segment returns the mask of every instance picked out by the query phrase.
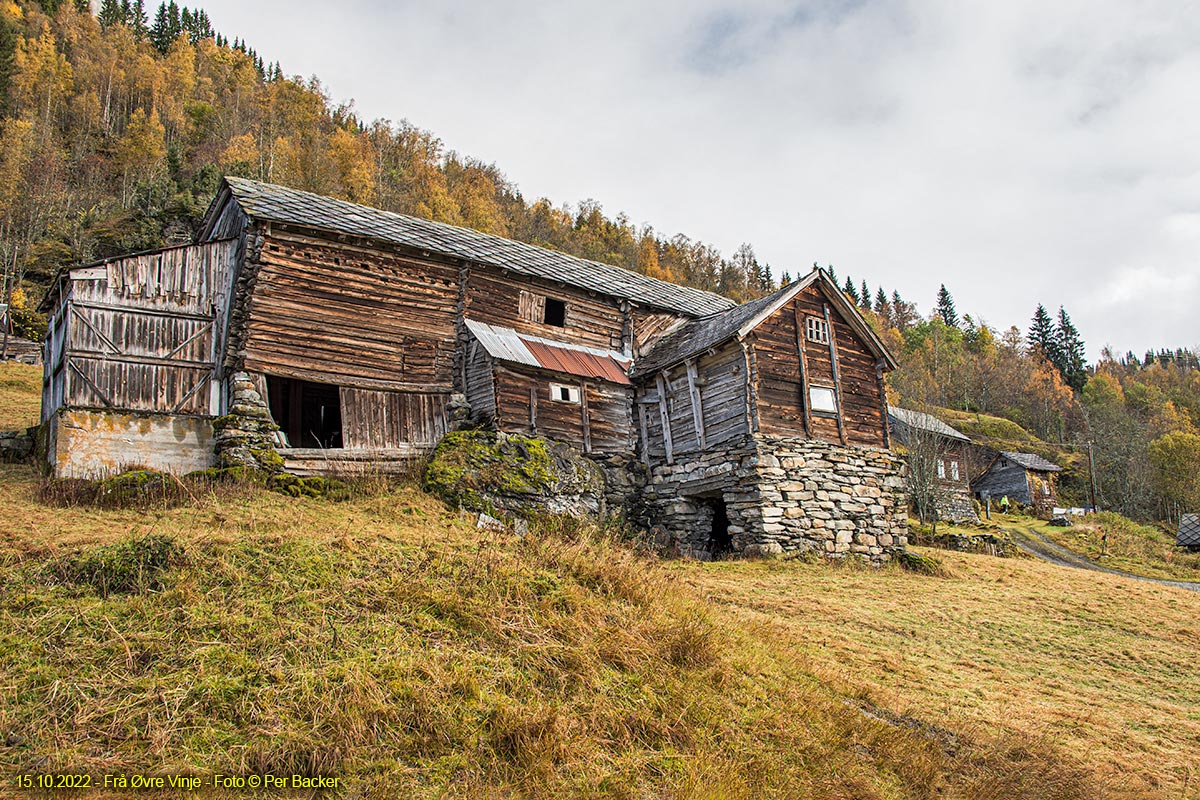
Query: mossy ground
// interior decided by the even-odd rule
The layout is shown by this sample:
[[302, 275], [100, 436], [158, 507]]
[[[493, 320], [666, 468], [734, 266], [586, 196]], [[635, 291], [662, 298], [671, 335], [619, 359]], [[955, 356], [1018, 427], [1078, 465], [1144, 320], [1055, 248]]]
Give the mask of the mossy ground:
[[[1073, 798], [1106, 796], [1081, 766], [1061, 757], [1055, 745], [1030, 748], [1025, 740], [931, 712], [953, 735], [902, 715], [911, 700], [875, 692], [851, 673], [832, 677], [776, 635], [770, 621], [750, 620], [726, 602], [737, 594], [693, 587], [694, 581], [733, 575], [731, 569], [776, 570], [803, 597], [813, 582], [843, 581], [857, 598], [901, 588], [944, 587], [947, 579], [816, 565], [662, 563], [587, 526], [532, 530], [525, 537], [479, 531], [435, 499], [411, 487], [380, 485], [340, 503], [283, 496], [251, 485], [235, 496], [214, 492], [174, 508], [49, 507], [37, 502], [39, 480], [29, 467], [0, 467], [0, 499], [8, 518], [0, 544], [0, 685], [0, 771], [285, 772], [337, 774], [353, 797]], [[152, 582], [108, 596], [57, 571], [56, 564], [119, 551], [149, 536], [163, 537], [179, 548]], [[815, 613], [812, 621], [837, 627], [838, 619]]]

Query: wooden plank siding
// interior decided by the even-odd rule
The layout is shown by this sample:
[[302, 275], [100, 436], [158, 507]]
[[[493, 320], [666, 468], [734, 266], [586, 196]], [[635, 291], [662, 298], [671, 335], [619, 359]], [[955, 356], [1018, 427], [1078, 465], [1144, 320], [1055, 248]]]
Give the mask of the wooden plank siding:
[[[632, 452], [635, 444], [632, 411], [632, 387], [597, 381], [590, 381], [496, 364], [493, 368], [496, 408], [495, 417], [497, 429], [507, 432], [536, 435], [570, 443], [593, 452], [607, 453]], [[553, 383], [581, 386], [581, 403], [569, 403], [552, 400], [549, 387]]]
[[[468, 283], [465, 310], [466, 318], [513, 329], [519, 332], [563, 342], [625, 352], [623, 314], [617, 299], [596, 295], [571, 287], [549, 285], [523, 276], [505, 275], [493, 269], [480, 267], [472, 270]], [[531, 321], [528, 317], [543, 308], [545, 297], [566, 301], [566, 317], [564, 326], [547, 325], [539, 321]]]
[[[818, 287], [809, 287], [755, 328], [753, 346], [758, 376], [758, 412], [761, 431], [769, 435], [805, 436], [805, 385], [834, 388], [840, 383], [839, 404], [847, 443], [885, 447], [884, 422], [875, 356], [863, 341], [828, 302]], [[809, 316], [824, 320], [828, 305], [832, 344], [836, 344], [838, 376], [836, 381], [830, 343], [810, 341], [802, 327]], [[831, 442], [841, 442], [837, 414], [810, 412], [812, 437]], [[797, 350], [797, 340], [803, 343], [805, 375], [801, 373], [801, 362]]]
[[[674, 461], [702, 451], [711, 451], [743, 439], [749, 432], [746, 410], [747, 397], [745, 356], [738, 342], [731, 342], [714, 352], [706, 354], [694, 361], [694, 372], [690, 382], [686, 363], [659, 374], [638, 389], [638, 424], [643, 433], [643, 457], [650, 461]], [[693, 412], [692, 399], [693, 386], [701, 414], [698, 420]], [[698, 433], [703, 430], [703, 441]]]
[[432, 448], [448, 430], [448, 409], [449, 393], [420, 393], [383, 391], [345, 387], [340, 388], [343, 446], [347, 449], [373, 448], [377, 449], [398, 448], [408, 445]]
[[248, 369], [302, 379], [382, 389], [449, 389], [452, 383], [459, 273], [457, 267], [329, 241], [294, 232], [269, 231], [259, 258], [262, 264], [251, 303], [244, 362]]
[[189, 415], [220, 414], [219, 357], [225, 342], [225, 321], [239, 249], [237, 240], [222, 240], [111, 260], [101, 265], [72, 269], [64, 296], [50, 321], [43, 395], [43, 420], [65, 407], [153, 412]]

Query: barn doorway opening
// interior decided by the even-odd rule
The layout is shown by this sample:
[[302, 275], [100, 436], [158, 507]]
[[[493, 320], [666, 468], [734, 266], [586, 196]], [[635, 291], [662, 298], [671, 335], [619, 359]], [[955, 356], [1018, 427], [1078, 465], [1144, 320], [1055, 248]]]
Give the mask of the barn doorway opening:
[[709, 500], [707, 504], [711, 507], [712, 513], [711, 528], [709, 536], [709, 553], [715, 559], [732, 552], [732, 537], [729, 531], [730, 522], [726, 505], [723, 499], [718, 498]]
[[340, 391], [337, 386], [267, 375], [268, 402], [271, 414], [287, 439], [288, 446], [295, 448], [339, 449], [343, 447]]

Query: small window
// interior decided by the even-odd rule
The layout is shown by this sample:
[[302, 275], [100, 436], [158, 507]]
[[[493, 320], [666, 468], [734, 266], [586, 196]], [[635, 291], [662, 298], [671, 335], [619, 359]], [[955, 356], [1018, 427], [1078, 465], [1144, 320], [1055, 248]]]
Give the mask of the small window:
[[1050, 488], [1048, 483], [1042, 484], [1043, 496], [1050, 496]]
[[960, 474], [959, 465], [957, 461], [950, 461], [950, 468], [952, 480], [956, 481], [960, 481]]
[[836, 413], [837, 409], [835, 397], [834, 389], [826, 387], [812, 386], [810, 389], [810, 399], [812, 411], [817, 412]]
[[579, 387], [552, 383], [550, 387], [551, 400], [557, 402], [575, 404], [580, 404], [580, 392]]
[[543, 320], [544, 324], [559, 327], [565, 327], [566, 313], [566, 305], [565, 301], [547, 297], [545, 299], [544, 316]]
[[806, 320], [806, 334], [808, 340], [820, 343], [828, 343], [829, 339], [828, 334], [828, 325], [824, 319], [810, 316]]
[[946, 479], [946, 465], [943, 460], [939, 459], [937, 462], [937, 470], [939, 479]]

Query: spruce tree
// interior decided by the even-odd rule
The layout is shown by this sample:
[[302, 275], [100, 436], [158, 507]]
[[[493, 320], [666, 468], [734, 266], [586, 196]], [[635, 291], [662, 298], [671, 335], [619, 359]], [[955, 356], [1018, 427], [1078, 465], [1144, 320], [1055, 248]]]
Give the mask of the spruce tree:
[[1087, 381], [1085, 345], [1064, 307], [1060, 306], [1055, 334], [1060, 363], [1060, 371], [1065, 382], [1076, 391], [1081, 391]]
[[959, 318], [957, 314], [952, 296], [944, 284], [941, 284], [937, 297], [936, 314], [948, 327], [957, 327], [959, 323]]
[[1057, 356], [1057, 344], [1053, 321], [1043, 305], [1039, 303], [1032, 319], [1027, 339], [1030, 350], [1039, 353], [1057, 367], [1060, 360]]
[[140, 41], [146, 38], [149, 28], [149, 21], [145, 6], [144, 0], [134, 0], [130, 15], [127, 20], [134, 33], [135, 39]]
[[861, 288], [859, 296], [859, 304], [862, 309], [867, 310], [871, 310], [871, 293], [867, 283], [864, 278], [861, 284]]
[[878, 314], [886, 316], [888, 310], [889, 304], [886, 294], [882, 286], [877, 289], [874, 300], [874, 311]]
[[125, 14], [120, 3], [116, 0], [103, 0], [98, 16], [98, 20], [102, 28], [106, 29], [114, 25], [123, 23], [125, 20]]
[[847, 275], [843, 288], [843, 292], [857, 305], [860, 301], [860, 296], [851, 277]]

